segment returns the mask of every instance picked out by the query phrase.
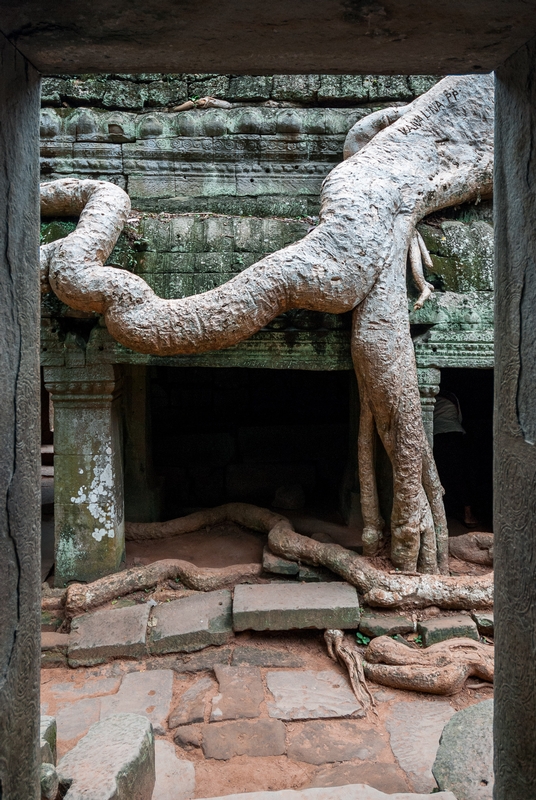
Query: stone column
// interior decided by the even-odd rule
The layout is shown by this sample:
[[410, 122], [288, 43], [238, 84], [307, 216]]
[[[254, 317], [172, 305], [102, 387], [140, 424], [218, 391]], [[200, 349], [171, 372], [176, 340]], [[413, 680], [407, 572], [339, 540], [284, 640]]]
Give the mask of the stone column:
[[44, 367], [45, 387], [51, 392], [54, 404], [55, 538], [56, 557], [55, 568], [55, 585], [61, 587], [72, 581], [89, 582], [118, 570], [124, 558], [124, 522], [122, 457], [118, 400], [120, 387], [117, 375], [117, 368], [110, 365], [91, 365], [72, 367]]
[[40, 88], [39, 75], [28, 61], [0, 33], [0, 407], [0, 797], [6, 800], [36, 800], [40, 797], [39, 776], [40, 556], [40, 502], [39, 479], [40, 408], [39, 357], [39, 122]]
[[495, 634], [495, 706], [494, 737], [496, 782], [494, 797], [498, 800], [526, 800], [536, 794], [536, 547], [536, 43], [535, 38], [518, 50], [496, 73], [495, 176], [494, 199], [495, 233], [495, 408], [494, 434]]
[[440, 370], [432, 367], [417, 368], [419, 390], [420, 394], [422, 414], [425, 431], [432, 449], [433, 447], [433, 421], [436, 395], [439, 393], [441, 375]]

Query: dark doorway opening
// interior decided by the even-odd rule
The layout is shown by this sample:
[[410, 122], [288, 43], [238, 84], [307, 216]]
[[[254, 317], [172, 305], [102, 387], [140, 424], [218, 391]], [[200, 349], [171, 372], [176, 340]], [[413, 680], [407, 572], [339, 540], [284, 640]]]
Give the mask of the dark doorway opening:
[[452, 393], [458, 398], [462, 415], [462, 425], [466, 432], [466, 438], [464, 450], [467, 463], [464, 467], [468, 483], [468, 496], [473, 513], [481, 525], [477, 527], [491, 530], [493, 505], [493, 385], [494, 375], [493, 370], [476, 369], [450, 368], [441, 371], [441, 391]]

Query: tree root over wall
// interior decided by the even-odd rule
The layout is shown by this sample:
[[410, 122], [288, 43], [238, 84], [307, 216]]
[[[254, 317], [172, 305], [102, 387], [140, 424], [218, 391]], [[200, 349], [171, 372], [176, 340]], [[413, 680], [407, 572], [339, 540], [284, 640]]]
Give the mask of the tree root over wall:
[[[276, 554], [291, 560], [326, 567], [357, 588], [368, 606], [422, 608], [432, 605], [447, 609], [487, 608], [493, 603], [493, 574], [477, 577], [450, 577], [442, 575], [409, 575], [380, 571], [366, 558], [335, 544], [320, 543], [295, 532], [288, 519], [267, 509], [244, 503], [231, 503], [161, 523], [126, 523], [126, 540], [136, 541], [165, 538], [195, 531], [226, 521], [231, 521], [268, 535], [269, 548]], [[100, 579], [90, 584], [73, 584], [66, 589], [65, 608], [68, 617], [72, 617], [124, 595], [156, 586], [160, 581], [177, 578], [189, 588], [202, 591], [210, 591], [258, 579], [262, 571], [261, 564], [238, 565], [222, 568], [200, 568], [187, 561], [167, 559], [142, 567], [135, 567]]]

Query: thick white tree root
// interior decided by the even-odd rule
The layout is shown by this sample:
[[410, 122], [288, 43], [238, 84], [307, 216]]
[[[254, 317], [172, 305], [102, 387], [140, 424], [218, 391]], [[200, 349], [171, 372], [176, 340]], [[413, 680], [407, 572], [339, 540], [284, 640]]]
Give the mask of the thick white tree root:
[[329, 629], [325, 631], [324, 636], [330, 658], [339, 663], [347, 670], [351, 686], [356, 698], [366, 713], [372, 708], [376, 714], [375, 708], [376, 704], [374, 698], [369, 689], [366, 682], [363, 665], [363, 658], [356, 646], [350, 646], [345, 641], [343, 631], [338, 629]]
[[[223, 349], [246, 339], [284, 311], [299, 308], [335, 313], [353, 310], [352, 355], [358, 381], [366, 399], [365, 425], [369, 439], [377, 430], [393, 466], [394, 498], [391, 526], [393, 564], [404, 571], [447, 572], [446, 528], [441, 498], [441, 488], [423, 429], [414, 353], [410, 335], [406, 283], [406, 261], [411, 246], [410, 262], [420, 290], [419, 305], [428, 293], [417, 251], [427, 260], [414, 227], [427, 213], [491, 193], [493, 156], [493, 77], [472, 75], [446, 78], [406, 107], [382, 111], [363, 120], [349, 133], [347, 151], [356, 153], [332, 170], [324, 182], [319, 223], [304, 239], [265, 258], [221, 286], [203, 294], [176, 300], [160, 299], [138, 275], [103, 265], [128, 214], [129, 198], [117, 187], [97, 181], [60, 180], [42, 186], [42, 213], [49, 215], [81, 215], [76, 232], [42, 249], [43, 284], [74, 309], [103, 313], [109, 333], [127, 348], [160, 356]], [[371, 548], [383, 535], [369, 459], [360, 459], [360, 481], [369, 488], [362, 512]]]
[[394, 640], [388, 636], [382, 636], [372, 640], [365, 652], [364, 672], [367, 679], [393, 688], [418, 691], [441, 695], [451, 695], [461, 691], [468, 677], [474, 676], [486, 681], [493, 681], [494, 671], [494, 647], [464, 638], [452, 639], [436, 644], [424, 649], [414, 649]]

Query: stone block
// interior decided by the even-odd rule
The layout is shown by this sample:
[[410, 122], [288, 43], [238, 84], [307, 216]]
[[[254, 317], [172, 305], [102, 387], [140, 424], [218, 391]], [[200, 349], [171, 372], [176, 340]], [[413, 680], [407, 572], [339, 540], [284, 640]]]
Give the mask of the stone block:
[[314, 583], [336, 581], [338, 580], [337, 576], [329, 570], [325, 568], [308, 565], [300, 564], [298, 574], [298, 579], [303, 582]]
[[390, 708], [389, 715], [386, 719], [386, 726], [389, 733], [391, 748], [398, 763], [407, 775], [410, 785], [415, 792], [432, 792], [437, 786], [431, 770], [435, 759], [441, 735], [445, 725], [455, 712], [448, 702], [436, 701], [406, 701], [397, 703]]
[[292, 561], [273, 554], [266, 545], [263, 551], [263, 557], [262, 564], [265, 571], [276, 574], [291, 575], [297, 575], [299, 570], [299, 566], [297, 562]]
[[156, 670], [145, 672], [133, 672], [124, 676], [118, 694], [102, 697], [100, 720], [122, 713], [135, 714], [145, 716], [151, 723], [154, 730], [157, 734], [164, 735], [167, 731], [167, 719], [170, 711], [173, 689], [173, 670]]
[[191, 724], [186, 726], [182, 726], [176, 729], [174, 735], [174, 740], [177, 745], [188, 751], [201, 746], [203, 725], [199, 724]]
[[304, 666], [303, 659], [292, 653], [267, 647], [246, 646], [238, 646], [234, 649], [231, 662], [234, 667], [243, 664], [262, 667], [276, 667], [299, 668]]
[[195, 768], [192, 762], [177, 757], [174, 745], [170, 742], [163, 740], [155, 740], [155, 768], [156, 778], [153, 793], [151, 800], [189, 800], [195, 795]]
[[41, 715], [40, 720], [40, 743], [41, 763], [56, 764], [56, 748], [57, 730], [56, 719], [51, 716]]
[[140, 658], [146, 654], [146, 631], [151, 608], [145, 604], [129, 607], [103, 610], [84, 615], [73, 620], [69, 643], [68, 659], [71, 666], [93, 665], [117, 658]]
[[219, 685], [219, 693], [212, 700], [212, 709], [210, 717], [211, 722], [240, 719], [257, 718], [260, 714], [260, 706], [264, 699], [264, 694], [259, 667], [215, 665], [214, 669]]
[[487, 700], [457, 712], [445, 725], [432, 771], [440, 789], [453, 792], [459, 800], [492, 800], [494, 783], [493, 760], [493, 700]]
[[494, 616], [493, 611], [489, 612], [481, 611], [476, 611], [471, 614], [472, 619], [476, 623], [478, 631], [481, 635], [488, 636], [494, 636]]
[[56, 712], [57, 734], [57, 744], [58, 754], [61, 758], [68, 751], [86, 734], [91, 726], [99, 721], [101, 709], [101, 697], [90, 697], [67, 703]]
[[56, 651], [63, 654], [67, 653], [69, 641], [69, 634], [63, 634], [55, 632], [41, 632], [41, 652]]
[[[232, 651], [230, 647], [211, 647], [201, 652], [195, 652], [189, 656], [169, 656], [156, 659], [154, 663], [158, 664], [161, 663], [178, 673], [194, 673], [213, 670], [215, 664], [228, 664], [230, 656]], [[149, 660], [147, 668], [152, 669], [152, 662]]]
[[181, 695], [179, 703], [169, 716], [168, 727], [171, 729], [184, 725], [204, 722], [205, 707], [208, 694], [217, 688], [215, 683], [210, 677], [204, 677], [199, 679]]
[[424, 646], [427, 647], [433, 644], [453, 638], [465, 637], [479, 641], [479, 636], [476, 623], [468, 616], [459, 614], [447, 617], [437, 617], [424, 621], [418, 623], [417, 628], [422, 637]]
[[[405, 793], [409, 787], [403, 772], [395, 764], [380, 762], [350, 763], [335, 764], [332, 768], [324, 767], [316, 772], [311, 782], [311, 787], [345, 787], [352, 784], [365, 784], [387, 795], [392, 799], [392, 795], [400, 797], [399, 793]], [[404, 794], [401, 796], [414, 798], [422, 796]], [[434, 799], [439, 795], [433, 794]]]
[[414, 623], [411, 617], [398, 614], [375, 612], [370, 613], [363, 613], [359, 626], [359, 631], [370, 638], [386, 635], [404, 634], [414, 631]]
[[372, 728], [364, 728], [361, 722], [350, 720], [338, 720], [336, 721], [316, 721], [306, 722], [300, 726], [293, 726], [288, 735], [287, 755], [290, 759], [316, 765], [326, 764], [332, 762], [343, 762], [358, 759], [364, 761], [375, 761], [386, 746], [380, 734]]
[[230, 80], [227, 98], [232, 101], [260, 101], [269, 99], [272, 87], [272, 76], [252, 76], [244, 75], [232, 77]]
[[266, 676], [266, 684], [274, 699], [267, 703], [269, 717], [290, 720], [347, 717], [361, 717], [365, 715], [362, 707], [357, 701], [346, 678], [334, 670], [315, 672], [307, 670], [301, 671], [282, 671], [268, 672]]
[[56, 769], [53, 764], [46, 762], [41, 764], [40, 771], [41, 800], [56, 800], [59, 790], [59, 780]]
[[316, 628], [322, 630], [329, 628], [351, 629], [358, 627], [360, 614], [357, 593], [355, 588], [345, 583], [334, 582], [323, 584], [297, 584], [239, 585], [235, 588], [233, 606], [233, 625], [235, 630], [284, 630], [308, 628]]
[[66, 800], [83, 800], [91, 797], [100, 800], [151, 800], [155, 781], [155, 762], [154, 735], [149, 721], [144, 717], [131, 714], [119, 714], [93, 725], [87, 735], [61, 760], [57, 770], [60, 784]]
[[231, 593], [227, 590], [200, 593], [158, 606], [153, 613], [153, 626], [150, 633], [149, 650], [152, 654], [176, 652], [192, 652], [211, 645], [225, 644], [232, 634]]
[[219, 798], [205, 798], [205, 800], [457, 800], [451, 792], [430, 794], [400, 793], [385, 793], [369, 786], [360, 783], [352, 785], [345, 785], [327, 788], [313, 788], [297, 790], [265, 791], [227, 795]]
[[275, 75], [273, 78], [272, 99], [277, 100], [289, 100], [304, 103], [315, 101], [317, 93], [320, 86], [320, 75]]
[[212, 758], [220, 760], [225, 760], [242, 755], [256, 757], [279, 756], [285, 752], [285, 726], [278, 720], [260, 719], [252, 721], [239, 721], [205, 725], [203, 731], [202, 747], [205, 758]]

